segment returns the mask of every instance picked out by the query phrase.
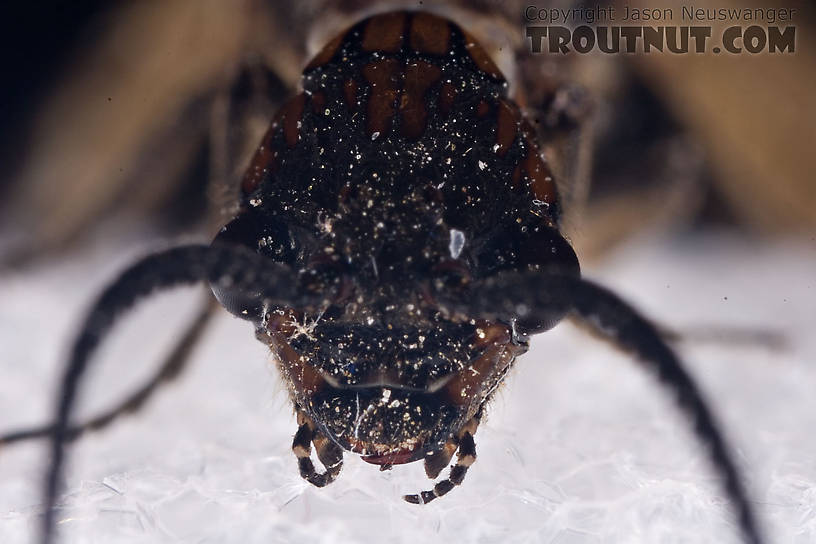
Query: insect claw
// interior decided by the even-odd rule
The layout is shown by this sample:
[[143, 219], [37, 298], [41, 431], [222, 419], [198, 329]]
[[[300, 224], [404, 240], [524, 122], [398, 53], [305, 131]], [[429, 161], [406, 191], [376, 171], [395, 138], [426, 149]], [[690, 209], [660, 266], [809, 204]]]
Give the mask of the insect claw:
[[408, 495], [404, 495], [403, 498], [406, 502], [413, 504], [423, 504], [422, 500], [418, 494], [412, 494]]

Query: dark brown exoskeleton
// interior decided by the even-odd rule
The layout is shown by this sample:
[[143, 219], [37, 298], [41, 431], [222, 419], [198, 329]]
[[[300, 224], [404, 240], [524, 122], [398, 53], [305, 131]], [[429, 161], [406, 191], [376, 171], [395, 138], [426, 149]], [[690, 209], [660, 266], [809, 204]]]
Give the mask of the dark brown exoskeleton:
[[[296, 270], [308, 270], [322, 290], [329, 282], [335, 293], [319, 307], [310, 309], [286, 304], [267, 304], [238, 288], [214, 286], [215, 295], [230, 312], [255, 321], [259, 337], [274, 348], [298, 412], [300, 426], [294, 445], [302, 476], [319, 487], [331, 482], [340, 470], [343, 449], [360, 454], [368, 462], [386, 466], [424, 459], [428, 476], [435, 479], [459, 448], [459, 459], [450, 476], [429, 492], [405, 497], [411, 502], [427, 502], [460, 484], [475, 455], [472, 436], [485, 403], [516, 357], [527, 350], [527, 335], [549, 329], [567, 310], [557, 305], [542, 314], [499, 320], [445, 303], [444, 299], [472, 284], [508, 271], [557, 270], [571, 278], [579, 276], [576, 254], [558, 232], [558, 201], [554, 182], [535, 142], [532, 130], [506, 95], [506, 81], [478, 44], [457, 26], [431, 14], [395, 12], [366, 19], [329, 43], [304, 70], [303, 92], [290, 100], [276, 116], [242, 183], [244, 211], [216, 238], [216, 243], [242, 244]], [[316, 473], [310, 458], [312, 442], [327, 472]]]
[[[206, 279], [226, 310], [254, 324], [257, 337], [274, 350], [300, 424], [293, 445], [302, 477], [318, 487], [332, 482], [340, 472], [344, 450], [383, 467], [423, 460], [429, 478], [436, 478], [459, 452], [449, 474], [429, 491], [405, 496], [409, 502], [426, 503], [460, 485], [477, 454], [473, 437], [486, 404], [518, 356], [527, 351], [529, 336], [548, 330], [569, 313], [584, 320], [601, 335], [638, 356], [674, 394], [707, 448], [735, 507], [747, 542], [760, 542], [754, 518], [728, 450], [698, 390], [653, 326], [611, 293], [581, 278], [576, 255], [559, 231], [559, 202], [555, 184], [531, 128], [507, 93], [507, 83], [493, 62], [471, 36], [449, 20], [425, 13], [392, 12], [365, 19], [331, 41], [305, 68], [302, 91], [278, 111], [244, 178], [240, 212], [209, 245], [183, 246], [147, 257], [123, 273], [100, 297], [76, 342], [64, 381], [57, 418], [51, 430], [53, 460], [48, 478], [45, 540], [49, 538], [65, 443], [75, 433], [68, 425], [78, 383], [91, 354], [118, 314], [155, 289]], [[324, 470], [318, 472], [310, 457], [313, 444]]]

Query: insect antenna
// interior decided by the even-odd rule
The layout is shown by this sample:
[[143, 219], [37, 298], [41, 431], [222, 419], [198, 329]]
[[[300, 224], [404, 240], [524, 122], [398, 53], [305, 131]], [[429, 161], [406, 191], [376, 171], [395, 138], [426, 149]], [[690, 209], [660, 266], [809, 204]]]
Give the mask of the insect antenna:
[[[181, 374], [189, 362], [191, 351], [203, 334], [218, 305], [214, 300], [208, 300], [207, 304], [201, 309], [196, 317], [188, 326], [181, 338], [154, 375], [144, 384], [117, 405], [82, 423], [72, 425], [66, 430], [65, 441], [71, 442], [79, 438], [85, 433], [98, 431], [107, 427], [122, 415], [140, 410], [154, 393], [164, 384], [174, 380]], [[53, 425], [43, 425], [11, 432], [0, 435], [0, 448], [18, 442], [49, 437], [53, 429]]]
[[636, 355], [648, 368], [656, 373], [659, 381], [674, 393], [677, 404], [692, 423], [696, 436], [707, 448], [713, 467], [724, 479], [723, 485], [727, 496], [736, 509], [742, 533], [746, 541], [752, 544], [760, 544], [762, 540], [754, 512], [748, 500], [738, 471], [725, 440], [698, 387], [655, 327], [617, 296], [606, 289], [573, 275], [542, 271], [502, 272], [493, 277], [477, 280], [453, 292], [438, 290], [434, 295], [441, 307], [447, 311], [475, 318], [510, 321], [517, 318], [544, 319], [554, 311], [567, 310], [583, 321], [598, 335], [617, 346]]
[[101, 295], [94, 304], [72, 346], [68, 363], [61, 382], [55, 419], [51, 427], [50, 439], [51, 461], [45, 480], [45, 510], [40, 541], [47, 544], [52, 541], [55, 512], [54, 507], [60, 488], [60, 483], [65, 454], [65, 444], [71, 439], [69, 423], [81, 379], [97, 346], [110, 330], [118, 317], [139, 300], [158, 290], [205, 281], [215, 286], [226, 287], [259, 296], [260, 300], [307, 308], [316, 307], [325, 297], [322, 287], [313, 281], [304, 281], [289, 267], [262, 256], [246, 248], [224, 244], [181, 246], [145, 257], [123, 272]]

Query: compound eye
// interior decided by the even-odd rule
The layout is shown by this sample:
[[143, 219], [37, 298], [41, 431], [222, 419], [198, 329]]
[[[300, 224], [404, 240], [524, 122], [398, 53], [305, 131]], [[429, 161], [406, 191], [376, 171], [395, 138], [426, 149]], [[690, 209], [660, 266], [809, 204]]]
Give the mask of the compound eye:
[[550, 228], [541, 228], [531, 233], [523, 240], [519, 253], [520, 264], [531, 269], [541, 269], [552, 270], [571, 275], [580, 276], [580, 266], [575, 251], [557, 230]]
[[215, 244], [222, 244], [239, 245], [255, 249], [257, 245], [257, 239], [260, 234], [256, 218], [252, 215], [247, 213], [243, 213], [232, 220], [219, 231], [212, 243]]
[[[222, 229], [212, 242], [213, 245], [235, 245], [247, 247], [278, 262], [290, 262], [295, 254], [296, 248], [287, 229], [277, 220], [264, 220], [250, 212], [245, 212], [235, 218]], [[216, 285], [210, 285], [213, 293], [221, 305], [228, 311], [238, 317], [256, 322], [260, 322], [264, 310], [260, 294], [248, 293], [244, 290]]]
[[297, 245], [290, 233], [289, 229], [276, 219], [262, 218], [251, 212], [244, 212], [228, 223], [218, 234], [213, 241], [213, 244], [228, 244], [245, 246], [278, 262], [292, 262], [297, 252]]
[[[531, 270], [555, 271], [569, 275], [580, 276], [580, 266], [575, 252], [569, 243], [554, 229], [541, 229], [530, 236], [520, 251], [521, 263]], [[517, 330], [523, 334], [537, 334], [548, 330], [556, 325], [566, 314], [565, 308], [554, 309], [547, 315], [541, 315], [536, 319], [519, 319], [516, 324]]]

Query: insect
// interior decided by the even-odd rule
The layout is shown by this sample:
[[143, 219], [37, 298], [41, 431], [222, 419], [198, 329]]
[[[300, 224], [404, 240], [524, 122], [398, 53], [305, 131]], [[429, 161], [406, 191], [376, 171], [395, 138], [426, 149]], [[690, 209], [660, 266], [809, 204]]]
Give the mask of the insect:
[[[321, 488], [339, 476], [346, 451], [382, 468], [422, 460], [429, 478], [435, 480], [456, 456], [450, 471], [429, 490], [404, 496], [409, 503], [429, 503], [461, 484], [476, 458], [475, 434], [487, 403], [517, 358], [527, 350], [530, 336], [548, 330], [568, 314], [581, 318], [598, 333], [639, 357], [674, 394], [708, 452], [738, 513], [745, 540], [760, 543], [759, 531], [728, 449], [694, 383], [652, 325], [612, 293], [581, 278], [577, 256], [559, 229], [560, 206], [556, 186], [533, 129], [507, 94], [507, 84], [493, 61], [468, 33], [449, 20], [427, 13], [398, 11], [372, 16], [337, 36], [305, 67], [302, 91], [277, 112], [241, 183], [241, 209], [209, 245], [187, 245], [148, 256], [127, 269], [99, 297], [76, 340], [62, 383], [56, 419], [49, 431], [52, 459], [47, 478], [44, 541], [50, 540], [66, 442], [75, 434], [68, 424], [80, 383], [94, 351], [120, 314], [145, 295], [175, 285], [206, 281], [225, 310], [254, 324], [257, 338], [273, 349], [297, 414], [298, 427], [292, 446], [302, 478]], [[318, 470], [311, 457], [312, 447], [322, 467]]]

